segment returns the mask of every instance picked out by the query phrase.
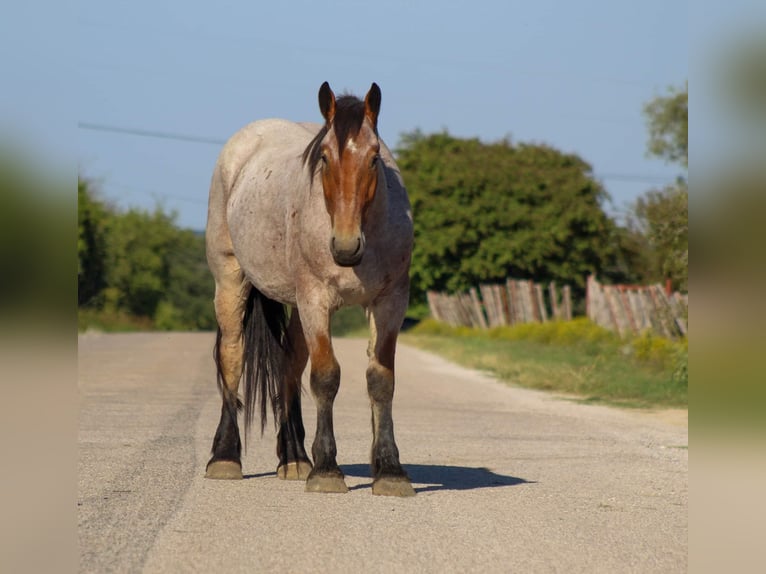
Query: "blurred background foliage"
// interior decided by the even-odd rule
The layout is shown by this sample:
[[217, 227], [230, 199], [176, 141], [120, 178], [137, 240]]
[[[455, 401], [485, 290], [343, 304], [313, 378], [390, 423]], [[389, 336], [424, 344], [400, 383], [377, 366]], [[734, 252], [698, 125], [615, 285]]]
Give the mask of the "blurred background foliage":
[[74, 287], [71, 277], [73, 251], [69, 248], [75, 215], [71, 191], [71, 179], [60, 171], [41, 164], [20, 147], [0, 138], [0, 329], [11, 332], [18, 328], [33, 329], [42, 321], [53, 330], [63, 325], [60, 319], [69, 320], [73, 317], [71, 305]]

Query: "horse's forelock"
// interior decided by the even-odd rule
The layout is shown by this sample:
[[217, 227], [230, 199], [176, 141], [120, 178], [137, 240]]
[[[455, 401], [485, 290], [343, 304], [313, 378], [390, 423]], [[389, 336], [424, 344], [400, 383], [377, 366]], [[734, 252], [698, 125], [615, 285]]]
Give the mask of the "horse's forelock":
[[[338, 145], [339, 154], [341, 154], [349, 138], [356, 136], [360, 131], [365, 115], [365, 106], [363, 101], [352, 95], [345, 94], [337, 98], [335, 115], [332, 122], [332, 126]], [[308, 164], [310, 172], [314, 173], [321, 158], [321, 143], [331, 127], [325, 124], [309, 144], [303, 154], [303, 161]]]
[[363, 101], [352, 95], [343, 95], [336, 101], [336, 112], [333, 121], [333, 127], [338, 144], [339, 155], [341, 155], [348, 139], [357, 135], [363, 123], [365, 110]]

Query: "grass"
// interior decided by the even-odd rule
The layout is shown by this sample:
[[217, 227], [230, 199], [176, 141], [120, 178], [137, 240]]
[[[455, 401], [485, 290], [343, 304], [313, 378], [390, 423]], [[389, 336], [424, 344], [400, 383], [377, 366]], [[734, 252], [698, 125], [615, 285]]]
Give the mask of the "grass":
[[486, 330], [455, 328], [429, 320], [424, 321], [401, 337], [403, 342], [437, 353], [460, 364], [489, 372], [503, 380], [531, 388], [558, 392], [576, 396], [580, 401], [602, 403], [626, 407], [686, 407], [688, 403], [687, 341], [675, 342], [646, 334], [625, 342], [610, 332], [584, 319], [577, 319], [573, 321], [523, 325]]
[[369, 329], [368, 324], [364, 310], [358, 305], [353, 307], [344, 307], [335, 312], [332, 318], [331, 323], [332, 335], [336, 337], [363, 337], [365, 338], [369, 336]]
[[78, 332], [84, 332], [90, 329], [105, 332], [129, 332], [150, 331], [155, 329], [153, 321], [147, 317], [137, 317], [121, 311], [114, 311], [96, 310], [84, 308], [78, 308]]

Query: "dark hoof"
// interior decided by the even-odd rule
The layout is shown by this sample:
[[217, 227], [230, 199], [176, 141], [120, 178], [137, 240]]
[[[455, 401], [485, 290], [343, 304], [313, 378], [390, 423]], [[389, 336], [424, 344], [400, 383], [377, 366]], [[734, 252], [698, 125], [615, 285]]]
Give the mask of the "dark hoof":
[[375, 480], [372, 486], [372, 494], [376, 495], [387, 496], [410, 497], [416, 494], [412, 486], [410, 480], [406, 477], [399, 476], [395, 477], [382, 477]]
[[348, 493], [348, 488], [342, 475], [337, 474], [323, 475], [315, 474], [309, 476], [306, 482], [305, 492]]
[[211, 461], [208, 465], [206, 471], [205, 478], [212, 479], [237, 480], [243, 479], [241, 464], [233, 461], [220, 460], [218, 461]]
[[314, 466], [308, 461], [295, 461], [279, 466], [277, 470], [277, 478], [284, 480], [306, 480]]

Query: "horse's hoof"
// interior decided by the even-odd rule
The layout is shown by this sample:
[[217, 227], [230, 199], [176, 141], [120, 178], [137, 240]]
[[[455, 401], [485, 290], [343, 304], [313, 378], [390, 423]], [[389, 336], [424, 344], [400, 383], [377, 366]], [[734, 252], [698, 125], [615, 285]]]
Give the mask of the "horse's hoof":
[[315, 475], [309, 477], [306, 482], [305, 492], [348, 493], [348, 488], [342, 476], [334, 475]]
[[374, 480], [372, 487], [372, 494], [376, 495], [389, 496], [408, 497], [415, 496], [416, 493], [407, 477], [382, 477]]
[[314, 466], [308, 461], [295, 461], [282, 465], [280, 465], [277, 470], [277, 478], [284, 480], [306, 480], [309, 475]]
[[233, 461], [219, 460], [211, 462], [207, 467], [205, 477], [205, 478], [212, 479], [239, 480], [243, 479], [241, 464]]

